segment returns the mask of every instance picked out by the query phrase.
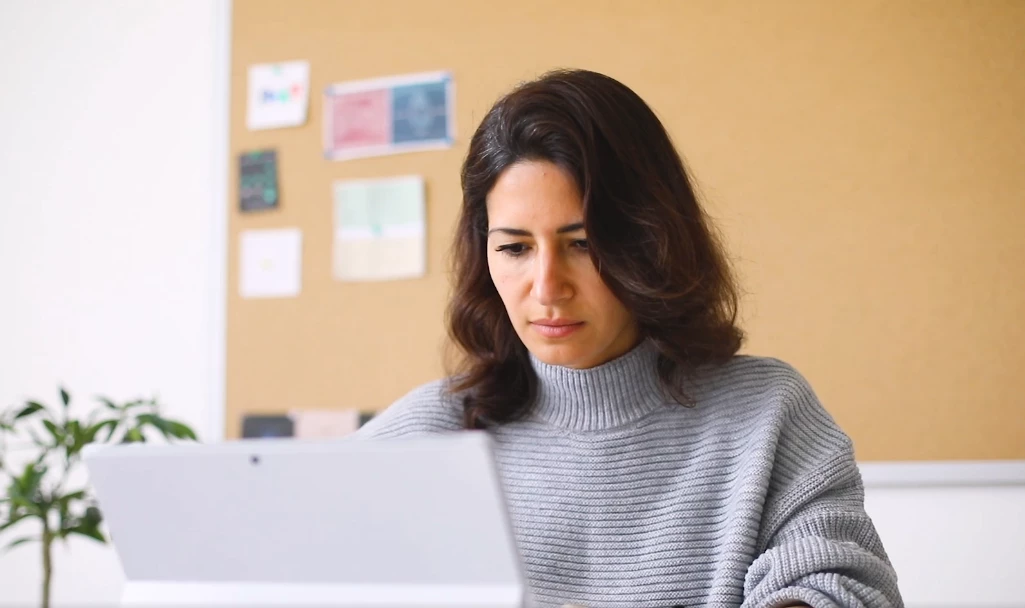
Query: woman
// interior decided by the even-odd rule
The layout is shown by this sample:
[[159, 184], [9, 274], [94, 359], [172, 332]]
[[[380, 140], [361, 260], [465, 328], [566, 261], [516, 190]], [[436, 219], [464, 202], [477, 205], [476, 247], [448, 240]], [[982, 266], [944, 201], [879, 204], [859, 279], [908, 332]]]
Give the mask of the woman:
[[834, 423], [799, 372], [779, 360], [737, 355], [743, 336], [736, 323], [737, 294], [726, 260], [664, 127], [643, 100], [617, 80], [588, 71], [558, 71], [521, 86], [497, 102], [474, 133], [462, 172], [463, 201], [454, 250], [454, 292], [447, 315], [451, 337], [466, 355], [463, 366], [448, 379], [417, 388], [362, 428], [360, 437], [394, 437], [482, 428], [491, 434], [533, 600], [542, 605], [772, 607], [901, 607], [895, 574], [863, 505], [863, 488], [848, 437]]

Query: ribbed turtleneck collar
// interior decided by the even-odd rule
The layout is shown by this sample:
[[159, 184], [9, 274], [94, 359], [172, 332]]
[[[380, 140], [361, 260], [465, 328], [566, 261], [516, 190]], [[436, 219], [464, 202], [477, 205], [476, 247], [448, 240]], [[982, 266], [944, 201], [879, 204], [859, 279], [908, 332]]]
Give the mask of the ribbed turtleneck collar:
[[613, 428], [636, 420], [665, 403], [667, 399], [657, 373], [658, 350], [650, 341], [645, 340], [632, 350], [613, 360], [589, 369], [575, 369], [544, 363], [531, 354], [531, 363], [538, 379], [538, 391], [533, 410], [535, 416], [559, 427], [581, 431], [590, 431]]

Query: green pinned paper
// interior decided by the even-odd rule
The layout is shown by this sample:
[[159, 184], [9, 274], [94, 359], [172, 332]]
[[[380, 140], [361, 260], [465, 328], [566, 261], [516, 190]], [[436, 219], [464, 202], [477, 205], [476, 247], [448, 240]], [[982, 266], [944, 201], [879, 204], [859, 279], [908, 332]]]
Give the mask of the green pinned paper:
[[380, 232], [385, 226], [423, 224], [423, 178], [394, 178], [379, 180], [350, 180], [336, 183], [335, 192], [336, 227], [376, 229]]
[[425, 229], [425, 184], [422, 176], [404, 176], [392, 178], [338, 181], [334, 185], [335, 236], [334, 257], [334, 273], [336, 279], [344, 281], [373, 281], [406, 279], [422, 276], [426, 273]]

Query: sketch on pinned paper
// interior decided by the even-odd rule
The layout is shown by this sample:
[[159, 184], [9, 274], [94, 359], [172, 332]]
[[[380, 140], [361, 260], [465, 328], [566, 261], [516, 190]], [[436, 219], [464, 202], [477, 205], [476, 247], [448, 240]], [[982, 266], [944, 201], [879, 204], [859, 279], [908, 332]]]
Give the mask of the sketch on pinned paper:
[[290, 228], [286, 229], [258, 230], [245, 231], [240, 236], [240, 295], [244, 298], [259, 298], [292, 297], [299, 295], [301, 288], [302, 233], [299, 229]]
[[325, 90], [324, 119], [324, 144], [326, 159], [339, 160], [451, 147], [454, 140], [454, 83], [451, 73], [442, 71], [346, 82], [331, 85]]
[[293, 61], [280, 63], [251, 65], [248, 70], [248, 86], [247, 129], [254, 130], [299, 126], [306, 122], [309, 102], [309, 83], [310, 67], [307, 61]]
[[334, 207], [335, 229], [333, 263], [335, 279], [343, 281], [375, 281], [409, 279], [424, 276], [426, 270], [425, 185], [422, 176], [406, 176], [393, 178], [337, 181], [334, 185]]

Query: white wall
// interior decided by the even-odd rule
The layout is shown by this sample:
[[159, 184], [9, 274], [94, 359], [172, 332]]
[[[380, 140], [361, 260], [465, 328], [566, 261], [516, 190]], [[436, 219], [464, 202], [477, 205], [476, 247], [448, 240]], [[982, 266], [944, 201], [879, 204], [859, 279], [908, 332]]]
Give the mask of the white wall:
[[[216, 139], [226, 140], [217, 95], [217, 45], [222, 36], [218, 2], [199, 0], [0, 0], [0, 273], [0, 408], [34, 397], [56, 403], [57, 382], [65, 383], [75, 400], [88, 401], [99, 392], [120, 400], [157, 393], [171, 415], [189, 422], [205, 438], [220, 437], [216, 416], [223, 373], [215, 339], [224, 329], [214, 307], [223, 290], [223, 220], [218, 225], [218, 180], [226, 179], [226, 161], [213, 153]], [[123, 578], [113, 550], [86, 539], [55, 555], [54, 604], [114, 603]], [[37, 601], [40, 570], [37, 544], [0, 555], [0, 604], [24, 606]]]
[[[119, 399], [158, 392], [172, 414], [192, 423], [207, 440], [220, 437], [222, 365], [218, 346], [224, 323], [218, 313], [224, 290], [223, 183], [229, 169], [221, 153], [226, 136], [223, 109], [225, 22], [224, 3], [211, 0], [63, 0], [0, 0], [0, 83], [0, 261], [0, 406], [31, 396], [51, 399], [61, 381], [80, 399], [101, 391]], [[980, 488], [869, 488], [867, 504], [898, 570], [908, 607], [1025, 606], [1025, 486]], [[117, 599], [123, 579], [113, 550], [87, 541], [76, 541], [56, 555], [55, 605], [111, 604]], [[38, 599], [39, 565], [35, 547], [22, 548], [0, 556], [0, 606], [24, 606]]]
[[866, 488], [866, 507], [876, 525], [899, 576], [902, 593], [909, 608], [952, 608], [1025, 607], [1025, 486], [985, 487]]

